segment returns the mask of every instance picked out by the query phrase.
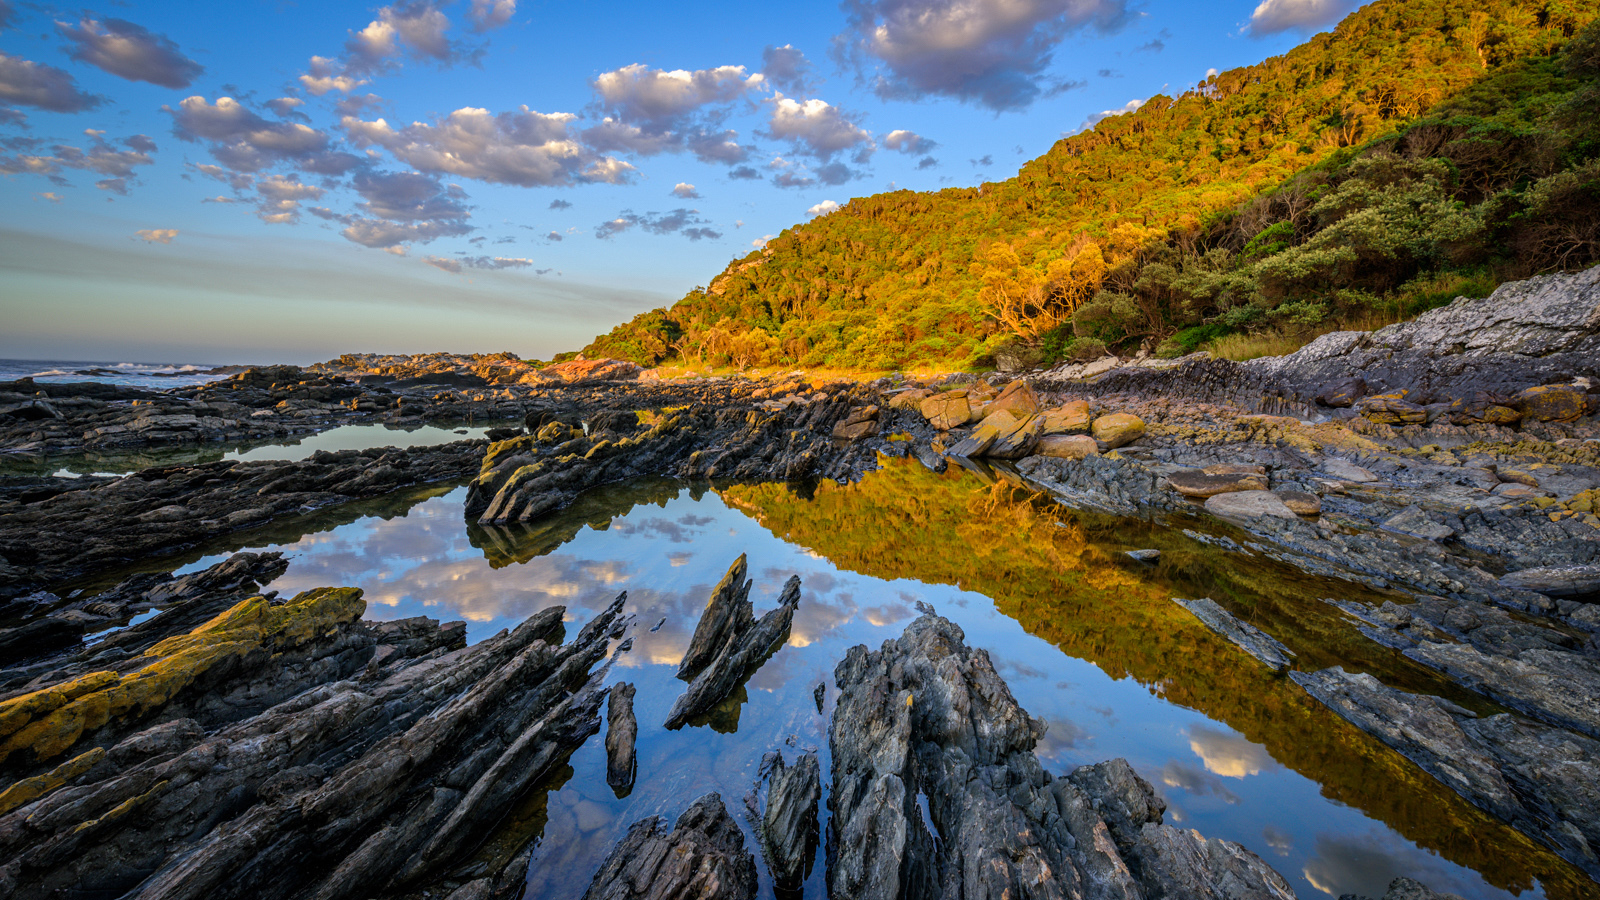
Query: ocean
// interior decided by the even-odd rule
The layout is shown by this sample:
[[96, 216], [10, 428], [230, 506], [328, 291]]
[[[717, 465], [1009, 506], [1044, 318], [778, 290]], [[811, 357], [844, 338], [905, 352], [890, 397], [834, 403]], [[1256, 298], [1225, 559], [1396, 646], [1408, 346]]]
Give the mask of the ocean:
[[155, 389], [160, 389], [200, 384], [226, 377], [246, 367], [240, 366], [215, 367], [187, 364], [85, 361], [0, 359], [0, 383], [28, 377], [40, 382], [77, 382], [92, 381]]

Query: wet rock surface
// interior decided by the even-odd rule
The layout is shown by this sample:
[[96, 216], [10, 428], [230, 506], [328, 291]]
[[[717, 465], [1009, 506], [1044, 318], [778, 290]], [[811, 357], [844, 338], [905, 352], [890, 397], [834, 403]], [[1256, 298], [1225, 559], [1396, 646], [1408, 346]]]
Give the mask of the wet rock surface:
[[829, 896], [854, 898], [933, 897], [1182, 897], [1291, 898], [1292, 890], [1268, 865], [1240, 846], [1162, 824], [1163, 802], [1121, 759], [1079, 769], [1066, 778], [1053, 778], [1032, 752], [1044, 728], [1019, 707], [984, 651], [968, 649], [958, 626], [927, 613], [877, 651], [853, 647], [834, 673], [841, 693], [829, 728], [833, 765], [827, 850]]
[[792, 575], [784, 586], [774, 609], [756, 620], [748, 595], [752, 584], [745, 577], [747, 562], [742, 554], [715, 590], [702, 616], [678, 674], [690, 684], [672, 707], [665, 724], [668, 729], [674, 729], [705, 715], [742, 685], [787, 637], [800, 596], [800, 580]]
[[1189, 611], [1210, 629], [1245, 651], [1275, 672], [1283, 672], [1292, 666], [1295, 654], [1277, 640], [1251, 625], [1238, 619], [1208, 598], [1190, 599], [1173, 598], [1173, 602]]
[[621, 682], [611, 687], [607, 707], [607, 729], [605, 743], [607, 754], [607, 782], [619, 797], [627, 796], [633, 785], [637, 770], [636, 751], [637, 723], [633, 708], [633, 701], [636, 691], [635, 685], [627, 682]]
[[763, 763], [766, 789], [759, 830], [764, 853], [776, 887], [780, 891], [797, 892], [811, 871], [820, 839], [818, 807], [821, 796], [821, 769], [815, 752], [802, 753], [792, 766], [786, 765], [781, 753], [773, 752]]
[[757, 894], [757, 871], [754, 858], [744, 846], [743, 835], [717, 793], [711, 793], [692, 803], [668, 832], [664, 818], [654, 817], [637, 822], [613, 850], [584, 895], [585, 900], [752, 900]]
[[[526, 791], [598, 730], [608, 647], [626, 625], [620, 598], [564, 644], [563, 608], [545, 609], [517, 627], [466, 649], [463, 629], [421, 619], [373, 624], [359, 620], [365, 606], [357, 589], [325, 587], [286, 600], [244, 599], [192, 630], [172, 629], [140, 655], [101, 650], [93, 671], [77, 674], [86, 660], [69, 658], [0, 701], [5, 770], [14, 780], [0, 799], [0, 878], [14, 897], [44, 897], [67, 889], [155, 897], [327, 897], [389, 893], [436, 883], [459, 864]], [[523, 877], [514, 860], [508, 872], [470, 872], [456, 887], [478, 896], [498, 896]], [[214, 597], [193, 595], [184, 604], [212, 605], [238, 586], [237, 578]]]

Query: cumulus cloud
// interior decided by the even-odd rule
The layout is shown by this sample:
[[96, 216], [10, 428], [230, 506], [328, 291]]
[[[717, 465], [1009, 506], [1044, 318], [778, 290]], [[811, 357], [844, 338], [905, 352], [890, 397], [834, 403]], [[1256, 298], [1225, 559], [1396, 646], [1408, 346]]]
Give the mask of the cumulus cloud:
[[937, 167], [939, 163], [937, 159], [931, 156], [927, 156], [918, 161], [917, 170], [924, 170]]
[[548, 208], [554, 210], [561, 210], [570, 209], [574, 205], [570, 202], [560, 198], [551, 200]]
[[671, 191], [671, 195], [683, 199], [701, 199], [701, 196], [693, 184], [679, 182]]
[[787, 44], [781, 47], [768, 45], [762, 53], [762, 73], [766, 80], [778, 89], [792, 93], [809, 93], [815, 88], [811, 80], [812, 65], [803, 53], [791, 45]]
[[203, 66], [185, 56], [171, 39], [124, 20], [110, 18], [100, 21], [85, 17], [75, 26], [58, 21], [57, 30], [75, 46], [71, 53], [72, 57], [128, 80], [146, 82], [174, 89], [188, 87], [204, 70]]
[[471, 231], [471, 226], [461, 221], [447, 221], [399, 223], [386, 220], [360, 217], [349, 217], [347, 226], [341, 233], [346, 239], [366, 247], [403, 253], [403, 245], [413, 243], [426, 243], [438, 238], [463, 235]]
[[302, 123], [266, 120], [231, 97], [219, 97], [214, 104], [197, 95], [184, 99], [177, 107], [163, 106], [162, 110], [173, 117], [175, 136], [186, 141], [211, 143], [210, 152], [224, 167], [239, 172], [257, 172], [281, 162], [288, 162], [308, 171], [328, 175], [340, 175], [356, 167], [362, 160], [351, 154], [333, 150], [327, 134]]
[[828, 214], [841, 208], [837, 202], [832, 200], [825, 200], [807, 209], [808, 218]]
[[551, 231], [546, 235], [546, 239], [553, 242], [559, 242], [565, 239], [562, 234], [556, 231]]
[[1290, 30], [1310, 31], [1335, 24], [1360, 5], [1359, 0], [1263, 0], [1252, 13], [1249, 25], [1249, 33], [1254, 36], [1264, 36]]
[[64, 199], [61, 194], [54, 192], [41, 192], [36, 194], [37, 197], [53, 203], [60, 203]]
[[264, 221], [271, 223], [289, 223], [298, 221], [301, 201], [320, 199], [326, 192], [325, 188], [300, 182], [297, 175], [275, 175], [256, 181], [255, 186], [259, 195], [258, 214]]
[[650, 213], [639, 215], [626, 210], [617, 217], [597, 226], [595, 233], [598, 238], [606, 239], [635, 227], [657, 234], [681, 233], [692, 241], [721, 238], [722, 234], [708, 227], [709, 222], [699, 217], [697, 210], [679, 208], [665, 213]]
[[30, 107], [53, 112], [73, 113], [93, 108], [102, 102], [102, 98], [80, 90], [72, 76], [64, 70], [0, 52], [0, 102]]
[[534, 264], [532, 260], [524, 258], [493, 257], [487, 256], [463, 256], [452, 258], [433, 256], [422, 257], [423, 261], [442, 270], [458, 274], [465, 268], [471, 268], [487, 270], [496, 270], [529, 268]]
[[568, 113], [543, 114], [522, 106], [519, 111], [493, 115], [484, 109], [462, 108], [434, 124], [416, 122], [398, 130], [381, 118], [370, 123], [351, 116], [341, 119], [343, 129], [358, 146], [379, 146], [421, 172], [443, 173], [495, 183], [523, 186], [555, 186], [583, 182], [626, 183], [635, 169], [630, 164], [594, 153], [575, 139], [570, 126], [576, 117]]
[[753, 167], [747, 166], [739, 166], [729, 171], [729, 178], [735, 180], [758, 180], [762, 178], [761, 173]]
[[265, 106], [280, 117], [285, 118], [297, 118], [308, 122], [309, 118], [299, 112], [298, 108], [304, 105], [305, 101], [299, 98], [291, 97], [279, 97], [267, 102]]
[[298, 79], [307, 92], [319, 97], [336, 90], [344, 93], [348, 93], [368, 81], [346, 73], [343, 64], [336, 59], [312, 55], [307, 74], [301, 75]]
[[142, 229], [135, 232], [135, 236], [149, 243], [169, 244], [180, 232], [176, 229]]
[[884, 144], [888, 149], [912, 155], [927, 154], [938, 146], [937, 142], [907, 130], [893, 130], [885, 137]]
[[442, 185], [439, 179], [415, 172], [394, 172], [362, 171], [352, 178], [351, 185], [363, 199], [362, 208], [374, 216], [392, 220], [410, 221], [466, 219], [470, 214], [464, 203], [466, 195], [459, 187]]
[[1132, 18], [1126, 0], [846, 0], [847, 31], [835, 38], [841, 61], [855, 64], [882, 98], [917, 99], [932, 95], [949, 97], [998, 110], [1023, 108], [1042, 95], [1072, 86], [1043, 76], [1057, 44], [1069, 34], [1091, 27], [1105, 33], [1117, 30]]
[[777, 236], [769, 234], [751, 241], [751, 246], [757, 249], [764, 249], [768, 243]]
[[730, 105], [764, 83], [762, 74], [747, 75], [743, 66], [725, 66], [695, 71], [654, 69], [639, 63], [598, 75], [592, 83], [597, 99], [594, 110], [603, 117], [600, 123], [584, 131], [583, 140], [598, 152], [624, 152], [647, 156], [668, 152], [690, 152], [703, 162], [730, 164], [744, 161], [749, 151], [738, 143], [736, 132], [719, 127]]
[[516, 12], [516, 0], [473, 0], [467, 15], [474, 30], [480, 32], [491, 30], [505, 25]]
[[768, 134], [775, 139], [790, 141], [797, 152], [827, 161], [840, 151], [857, 150], [858, 161], [864, 161], [863, 154], [869, 155], [874, 146], [871, 135], [846, 117], [839, 109], [820, 99], [811, 99], [801, 102], [778, 93], [770, 99], [771, 113], [768, 124]]
[[58, 174], [64, 169], [91, 171], [108, 177], [95, 183], [97, 188], [126, 196], [130, 184], [136, 183], [135, 168], [153, 164], [152, 152], [156, 149], [153, 141], [145, 135], [136, 135], [119, 141], [126, 149], [120, 149], [105, 140], [103, 130], [86, 129], [85, 134], [92, 139], [88, 151], [76, 146], [60, 144], [51, 146], [49, 155], [38, 153], [23, 153], [12, 156], [0, 156], [0, 174], [41, 174], [60, 184], [67, 183]]
[[418, 61], [430, 61], [446, 67], [470, 58], [475, 52], [451, 39], [448, 33], [451, 26], [449, 18], [432, 3], [425, 0], [405, 0], [379, 9], [377, 18], [360, 31], [352, 33], [345, 45], [348, 58], [344, 69], [357, 75], [391, 70], [402, 55]]

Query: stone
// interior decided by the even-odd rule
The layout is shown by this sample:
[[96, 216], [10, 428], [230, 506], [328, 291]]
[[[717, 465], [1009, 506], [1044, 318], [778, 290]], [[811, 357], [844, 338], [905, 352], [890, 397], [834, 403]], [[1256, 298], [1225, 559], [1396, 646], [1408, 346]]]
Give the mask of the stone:
[[935, 428], [945, 431], [964, 425], [974, 420], [975, 412], [969, 402], [967, 390], [956, 390], [936, 394], [923, 400], [918, 408]]
[[1269, 482], [1265, 476], [1252, 473], [1246, 474], [1209, 474], [1196, 470], [1169, 473], [1166, 477], [1167, 483], [1175, 490], [1187, 497], [1203, 499], [1225, 493], [1243, 491], [1267, 491]]
[[1405, 391], [1400, 391], [1366, 397], [1357, 403], [1355, 408], [1359, 414], [1374, 423], [1392, 425], [1422, 424], [1427, 421], [1428, 413], [1422, 406], [1404, 400]]
[[772, 753], [765, 780], [767, 787], [760, 831], [766, 858], [779, 891], [798, 891], [811, 872], [820, 835], [818, 805], [821, 797], [820, 766], [815, 752], [806, 752], [800, 756], [792, 767], [786, 766], [781, 753]]
[[1205, 474], [1217, 476], [1228, 475], [1252, 475], [1267, 476], [1267, 471], [1265, 466], [1251, 464], [1217, 464], [1204, 467], [1201, 471]]
[[1379, 481], [1378, 477], [1370, 471], [1338, 457], [1327, 457], [1321, 464], [1321, 469], [1331, 477], [1342, 481], [1360, 483], [1369, 483]]
[[986, 417], [974, 427], [971, 433], [950, 447], [947, 453], [952, 456], [971, 458], [986, 455], [989, 450], [1002, 435], [1016, 429], [1021, 423], [1008, 412], [999, 411]]
[[1368, 395], [1368, 387], [1364, 379], [1356, 376], [1330, 383], [1317, 392], [1315, 400], [1318, 405], [1333, 408], [1349, 408]]
[[1146, 429], [1146, 423], [1135, 415], [1118, 413], [1099, 417], [1094, 420], [1091, 427], [1094, 437], [1109, 449], [1115, 449], [1126, 445], [1142, 437]]
[[1042, 423], [1041, 430], [1042, 435], [1073, 434], [1086, 434], [1090, 431], [1091, 417], [1087, 400], [1074, 400], [1052, 409], [1041, 412]]
[[589, 383], [603, 381], [624, 381], [637, 379], [644, 369], [631, 361], [611, 359], [591, 360], [574, 359], [566, 362], [548, 366], [538, 371], [537, 376], [545, 380], [557, 380], [570, 384]]
[[908, 410], [919, 409], [922, 401], [933, 395], [933, 391], [927, 389], [917, 388], [903, 391], [896, 394], [888, 401], [888, 405], [891, 409]]
[[1503, 483], [1514, 483], [1537, 489], [1541, 486], [1537, 478], [1531, 474], [1516, 469], [1500, 468], [1495, 473], [1496, 477]]
[[1516, 590], [1532, 591], [1552, 597], [1567, 599], [1575, 599], [1600, 596], [1600, 565], [1578, 565], [1574, 566], [1531, 568], [1509, 573], [1498, 579], [1502, 586]]
[[757, 670], [771, 652], [786, 639], [800, 596], [800, 579], [792, 575], [785, 584], [775, 608], [756, 620], [748, 596], [751, 583], [743, 578], [746, 568], [746, 558], [742, 554], [714, 591], [679, 669], [679, 678], [693, 678], [686, 690], [675, 702], [665, 722], [667, 729], [679, 729], [691, 719], [705, 714], [731, 694]]
[[1475, 424], [1512, 425], [1523, 419], [1523, 412], [1514, 406], [1514, 402], [1497, 394], [1479, 391], [1451, 402], [1447, 415], [1452, 424], [1463, 426]]
[[1251, 490], [1214, 495], [1206, 500], [1205, 507], [1207, 511], [1220, 517], [1248, 519], [1266, 516], [1287, 519], [1297, 519], [1296, 514], [1273, 493], [1265, 490]]
[[1552, 496], [1551, 492], [1513, 482], [1503, 483], [1492, 489], [1491, 494], [1505, 500], [1526, 500]]
[[1040, 405], [1037, 395], [1025, 381], [1017, 380], [1008, 384], [988, 406], [986, 412], [990, 414], [1002, 410], [1010, 413], [1020, 419], [1035, 415], [1040, 412]]
[[631, 791], [636, 775], [636, 749], [637, 723], [633, 708], [633, 702], [636, 690], [632, 683], [621, 682], [611, 687], [608, 699], [605, 745], [607, 753], [607, 782], [619, 798], [626, 797]]
[[1433, 520], [1418, 506], [1413, 504], [1382, 523], [1380, 527], [1385, 530], [1435, 541], [1443, 541], [1455, 535], [1454, 530]]
[[1441, 671], [1512, 708], [1560, 726], [1600, 737], [1600, 660], [1562, 649], [1535, 647], [1503, 653], [1487, 653], [1472, 644], [1424, 641], [1404, 654]]
[[1138, 549], [1140, 550], [1126, 551], [1127, 556], [1141, 562], [1151, 563], [1159, 560], [1161, 556], [1161, 551], [1157, 549]]
[[753, 855], [744, 846], [743, 835], [736, 821], [729, 815], [719, 795], [713, 792], [698, 799], [681, 815], [669, 833], [663, 817], [655, 816], [636, 822], [608, 856], [592, 880], [582, 900], [752, 900], [756, 897], [758, 873]]
[[1276, 495], [1289, 509], [1298, 515], [1311, 516], [1320, 514], [1322, 507], [1322, 500], [1316, 495], [1311, 493], [1298, 491], [1276, 491]]
[[835, 424], [831, 435], [836, 439], [853, 442], [877, 435], [880, 430], [880, 422], [875, 419], [869, 419], [856, 422]]
[[1041, 437], [1035, 446], [1034, 451], [1037, 455], [1047, 457], [1078, 460], [1099, 455], [1099, 446], [1095, 439], [1087, 435], [1079, 434], [1050, 434]]
[[1281, 673], [1289, 669], [1296, 654], [1274, 638], [1246, 622], [1240, 620], [1208, 598], [1202, 598], [1193, 600], [1173, 598], [1173, 602], [1186, 609], [1208, 628], [1242, 649], [1273, 671]]
[[1545, 385], [1528, 388], [1518, 393], [1513, 399], [1513, 405], [1523, 413], [1525, 417], [1544, 422], [1568, 422], [1575, 421], [1583, 416], [1586, 410], [1587, 396], [1583, 389], [1572, 385]]

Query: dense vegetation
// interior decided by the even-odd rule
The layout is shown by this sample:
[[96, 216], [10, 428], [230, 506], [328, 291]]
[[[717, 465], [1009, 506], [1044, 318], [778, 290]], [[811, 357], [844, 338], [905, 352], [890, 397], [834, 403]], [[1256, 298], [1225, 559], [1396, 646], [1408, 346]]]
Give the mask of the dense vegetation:
[[899, 191], [856, 199], [834, 213], [792, 228], [668, 309], [648, 312], [596, 339], [584, 352], [654, 365], [675, 356], [688, 364], [833, 366], [885, 369], [924, 365], [987, 367], [1000, 355], [1031, 363], [1143, 347], [1176, 356], [1232, 333], [1308, 334], [1335, 324], [1399, 318], [1532, 272], [1575, 268], [1600, 260], [1600, 29], [1592, 25], [1600, 0], [1378, 0], [1286, 55], [1217, 75], [1179, 98], [1153, 97], [1141, 109], [1059, 142], [1008, 181], [929, 193]]

